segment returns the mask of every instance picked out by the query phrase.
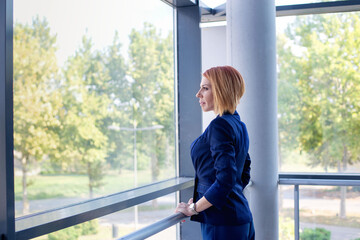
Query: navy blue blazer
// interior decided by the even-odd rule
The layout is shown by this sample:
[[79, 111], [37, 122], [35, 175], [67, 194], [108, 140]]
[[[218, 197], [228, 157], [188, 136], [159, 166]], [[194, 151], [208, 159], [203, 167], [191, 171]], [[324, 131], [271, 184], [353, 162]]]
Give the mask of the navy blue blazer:
[[213, 206], [203, 211], [198, 215], [193, 215], [190, 220], [216, 225], [239, 225], [249, 223], [252, 219], [252, 215], [245, 197], [243, 194], [243, 190], [250, 180], [250, 165], [251, 161], [248, 153], [249, 145], [249, 140], [246, 126], [241, 120], [236, 110], [234, 114], [227, 113], [221, 116], [217, 116], [209, 125], [201, 136], [196, 139], [191, 145], [191, 155], [194, 167], [196, 172], [195, 177], [194, 202], [204, 196]]

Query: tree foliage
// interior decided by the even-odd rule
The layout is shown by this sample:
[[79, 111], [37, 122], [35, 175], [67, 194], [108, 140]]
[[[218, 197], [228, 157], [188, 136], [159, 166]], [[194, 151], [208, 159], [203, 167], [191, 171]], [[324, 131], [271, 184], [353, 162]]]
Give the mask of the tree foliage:
[[165, 39], [161, 37], [161, 33], [157, 31], [153, 25], [146, 23], [141, 31], [133, 30], [130, 35], [129, 58], [129, 74], [132, 80], [131, 85], [132, 101], [134, 125], [137, 128], [144, 128], [159, 125], [164, 128], [161, 130], [142, 132], [141, 133], [145, 142], [140, 145], [140, 151], [147, 154], [142, 156], [146, 161], [146, 155], [150, 157], [149, 161], [152, 171], [153, 180], [157, 180], [160, 165], [165, 162], [168, 157], [172, 156], [170, 152], [165, 150], [174, 144], [174, 97], [173, 66], [172, 35], [170, 32]]
[[23, 210], [25, 214], [29, 209], [27, 198], [27, 176], [32, 163], [38, 162], [44, 160], [50, 156], [54, 158], [59, 157], [58, 151], [59, 141], [58, 130], [62, 127], [58, 117], [62, 104], [61, 95], [55, 89], [57, 84], [59, 71], [55, 54], [56, 50], [56, 36], [50, 33], [50, 29], [46, 20], [42, 20], [38, 18], [34, 18], [31, 25], [16, 23], [14, 29], [14, 132], [14, 140], [15, 158], [19, 160], [21, 164], [23, 179]]
[[[36, 18], [31, 25], [16, 24], [14, 38], [14, 121], [15, 155], [22, 164], [23, 176], [23, 201], [27, 204], [27, 186], [29, 182], [26, 178], [28, 170], [33, 162], [47, 162], [48, 169], [54, 166], [58, 172], [73, 172], [87, 175], [89, 179], [89, 193], [92, 198], [95, 189], [103, 186], [105, 170], [110, 167], [120, 170], [133, 167], [134, 149], [134, 130], [137, 137], [136, 150], [139, 155], [139, 168], [151, 168], [153, 181], [158, 179], [160, 169], [174, 157], [174, 86], [172, 33], [164, 37], [153, 25], [145, 23], [143, 29], [131, 31], [128, 61], [122, 54], [118, 33], [115, 34], [112, 44], [102, 49], [94, 50], [91, 38], [84, 34], [80, 47], [69, 57], [61, 69], [57, 66], [56, 49], [56, 36], [51, 33], [47, 21]], [[125, 128], [132, 129], [132, 132], [120, 130]], [[160, 124], [161, 128], [151, 128]], [[114, 125], [118, 130], [114, 131]]]
[[101, 54], [92, 50], [92, 40], [84, 36], [82, 41], [82, 45], [73, 57], [70, 57], [65, 67], [64, 74], [64, 81], [62, 86], [64, 102], [64, 109], [62, 117], [64, 128], [61, 133], [62, 145], [68, 157], [72, 162], [80, 163], [80, 168], [89, 176], [89, 191], [91, 198], [93, 193], [93, 189], [102, 185], [102, 171], [107, 154], [107, 136], [102, 130], [103, 119], [109, 115], [108, 107], [110, 100], [106, 93], [108, 88], [109, 80], [108, 72], [103, 63]]
[[[358, 138], [360, 131], [360, 74], [359, 70], [360, 50], [360, 13], [342, 13], [337, 14], [298, 16], [293, 24], [289, 25], [285, 35], [279, 36], [278, 42], [279, 76], [279, 132], [281, 148], [280, 152], [297, 150], [307, 153], [309, 157], [307, 164], [311, 166], [322, 166], [326, 171], [330, 168], [337, 168], [338, 172], [346, 171], [348, 165], [359, 161], [360, 151]], [[340, 217], [346, 217], [345, 203], [346, 195], [346, 190], [344, 186], [341, 190], [341, 198]]]
[[107, 86], [105, 91], [110, 100], [108, 107], [109, 114], [103, 119], [102, 130], [107, 135], [108, 141], [108, 148], [107, 161], [111, 166], [120, 170], [125, 167], [130, 160], [131, 162], [132, 150], [131, 146], [128, 142], [128, 137], [127, 133], [112, 130], [110, 126], [127, 126], [131, 121], [131, 115], [129, 109], [129, 103], [131, 99], [130, 83], [127, 77], [127, 64], [121, 52], [122, 44], [120, 43], [118, 33], [116, 32], [112, 43], [102, 54], [102, 60], [109, 76], [107, 80], [108, 81]]
[[[320, 15], [314, 15], [303, 17], [297, 17], [296, 21], [287, 28], [286, 36], [281, 36], [278, 42], [285, 47], [279, 47], [279, 110], [280, 116], [279, 121], [281, 141], [292, 148], [296, 148], [312, 154], [311, 165], [320, 165], [324, 167], [339, 167], [339, 171], [346, 170], [346, 163], [352, 163], [359, 160], [359, 148], [357, 138], [355, 133], [359, 133], [360, 119], [359, 113], [360, 107], [360, 75], [359, 71], [360, 41], [360, 19], [358, 13], [344, 14]], [[289, 138], [292, 145], [287, 142]]]

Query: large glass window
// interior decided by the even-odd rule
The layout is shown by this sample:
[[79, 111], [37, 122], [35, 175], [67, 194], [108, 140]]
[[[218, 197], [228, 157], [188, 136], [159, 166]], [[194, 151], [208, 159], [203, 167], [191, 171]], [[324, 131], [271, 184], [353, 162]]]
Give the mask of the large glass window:
[[358, 187], [352, 187], [314, 186], [300, 186], [300, 235], [301, 239], [328, 239], [351, 240], [360, 238], [360, 217], [359, 192]]
[[117, 192], [169, 178], [175, 177], [175, 118], [173, 40], [173, 9], [159, 0], [140, 0], [132, 1], [104, 0], [100, 1], [72, 0], [57, 1], [39, 0], [14, 0], [14, 135], [16, 216], [37, 212], [112, 193]]
[[[360, 43], [359, 39], [360, 35], [360, 13], [356, 12], [284, 17], [277, 18], [278, 87], [279, 160], [279, 170], [283, 172], [332, 173], [360, 173], [360, 145], [358, 139], [360, 132], [360, 76], [359, 71]], [[300, 186], [299, 213], [300, 239], [346, 239], [350, 240], [359, 238], [359, 217], [357, 204], [358, 187], [334, 186]], [[279, 189], [280, 223], [280, 239], [294, 239], [294, 223], [293, 188], [281, 184]]]
[[360, 12], [311, 15], [292, 17], [277, 17], [278, 87], [279, 156], [279, 171], [294, 172], [311, 172], [360, 173], [360, 146], [359, 142], [360, 130], [360, 73], [359, 69], [360, 51]]
[[[360, 205], [358, 204], [359, 198], [359, 187], [335, 186], [299, 186], [299, 231], [300, 239], [313, 239], [352, 240], [360, 238]], [[280, 185], [279, 208], [279, 239], [286, 240], [293, 240], [295, 235], [294, 230], [294, 186]]]
[[282, 240], [294, 240], [295, 235], [294, 228], [295, 230], [294, 221], [294, 186], [288, 185], [279, 185], [279, 219], [279, 239]]

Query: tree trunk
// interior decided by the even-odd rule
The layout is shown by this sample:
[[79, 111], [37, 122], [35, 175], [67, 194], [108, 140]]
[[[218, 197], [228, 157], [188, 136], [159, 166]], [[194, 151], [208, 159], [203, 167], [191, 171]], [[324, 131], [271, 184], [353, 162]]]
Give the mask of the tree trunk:
[[23, 202], [22, 200], [23, 208], [22, 213], [25, 215], [29, 213], [29, 205], [27, 189], [27, 157], [23, 157], [21, 161], [22, 165], [22, 190]]
[[168, 137], [166, 135], [165, 137], [165, 146], [166, 144], [165, 151], [165, 166], [170, 167], [171, 165], [171, 160], [173, 159], [171, 155], [170, 157], [170, 146], [169, 141], [170, 141]]
[[[341, 196], [340, 203], [340, 218], [345, 219], [346, 217], [346, 199], [347, 187], [345, 186], [341, 186], [340, 189]], [[345, 171], [347, 169], [348, 153], [347, 148], [348, 147], [344, 146], [343, 151], [342, 165], [342, 169], [339, 170]]]
[[92, 199], [93, 197], [93, 182], [92, 175], [91, 164], [89, 161], [87, 164], [87, 172], [89, 183], [88, 182], [89, 190], [89, 198]]
[[152, 182], [156, 182], [158, 180], [159, 172], [158, 159], [155, 153], [154, 152], [151, 156], [151, 161], [152, 177]]

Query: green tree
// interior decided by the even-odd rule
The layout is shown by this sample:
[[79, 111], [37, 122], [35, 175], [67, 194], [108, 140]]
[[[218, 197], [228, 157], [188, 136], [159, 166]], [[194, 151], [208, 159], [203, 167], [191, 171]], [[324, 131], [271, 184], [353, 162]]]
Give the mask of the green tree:
[[[347, 165], [359, 161], [360, 148], [358, 142], [358, 138], [360, 131], [360, 74], [359, 67], [360, 45], [360, 13], [343, 13], [341, 14], [321, 15], [299, 16], [294, 23], [289, 26], [284, 38], [287, 45], [279, 51], [280, 72], [285, 71], [278, 76], [283, 88], [279, 87], [279, 113], [281, 117], [280, 125], [285, 122], [285, 126], [291, 126], [298, 123], [298, 136], [292, 136], [299, 149], [310, 154], [311, 158], [310, 166], [320, 165], [326, 170], [330, 167], [337, 168], [339, 173], [347, 170]], [[345, 205], [346, 193], [346, 188], [342, 186], [341, 197], [340, 217], [346, 217]], [[293, 104], [283, 103], [282, 96], [285, 92], [289, 88], [294, 98]], [[286, 128], [280, 128], [280, 138], [292, 132], [285, 133]], [[289, 87], [283, 85], [288, 83]]]
[[119, 169], [119, 171], [127, 165], [127, 163], [132, 162], [132, 144], [127, 141], [129, 132], [119, 131], [112, 128], [119, 128], [123, 126], [130, 126], [132, 117], [131, 111], [129, 111], [129, 107], [131, 98], [131, 84], [126, 75], [127, 67], [125, 60], [121, 52], [122, 45], [119, 39], [118, 33], [116, 31], [112, 44], [106, 48], [103, 54], [103, 59], [106, 70], [107, 69], [109, 76], [105, 91], [110, 100], [108, 108], [110, 113], [103, 121], [103, 132], [108, 136], [108, 151], [107, 162], [113, 167]]
[[62, 150], [67, 159], [69, 159], [71, 164], [78, 164], [80, 168], [80, 172], [87, 173], [89, 180], [89, 194], [92, 198], [94, 189], [103, 185], [104, 168], [107, 155], [107, 135], [102, 131], [104, 119], [108, 116], [109, 99], [106, 93], [106, 89], [108, 89], [109, 77], [108, 72], [104, 65], [101, 53], [92, 50], [92, 40], [84, 36], [82, 40], [82, 45], [73, 57], [69, 58], [66, 64], [64, 72], [63, 92], [64, 106], [61, 118], [64, 127], [61, 132]]
[[168, 33], [167, 37], [162, 37], [153, 25], [145, 23], [144, 28], [140, 31], [133, 29], [130, 35], [129, 58], [129, 76], [131, 77], [132, 97], [133, 124], [134, 128], [149, 127], [159, 125], [164, 128], [154, 131], [141, 132], [144, 142], [140, 144], [139, 149], [150, 158], [146, 159], [142, 154], [142, 165], [149, 160], [152, 172], [152, 180], [157, 181], [161, 165], [167, 162], [169, 163], [174, 150], [169, 146], [173, 146], [174, 136], [174, 93], [173, 51], [172, 33]]
[[58, 79], [58, 67], [55, 53], [57, 49], [56, 44], [56, 36], [50, 33], [50, 27], [45, 19], [42, 20], [37, 17], [32, 20], [32, 25], [16, 23], [14, 29], [14, 138], [15, 158], [19, 160], [21, 164], [22, 174], [23, 208], [23, 214], [28, 213], [29, 209], [27, 189], [29, 182], [27, 177], [33, 163], [44, 160], [49, 159], [49, 156], [58, 156], [57, 148], [59, 144], [58, 134], [61, 124], [58, 118], [59, 112], [61, 108], [61, 96], [55, 87]]
[[298, 112], [300, 101], [300, 92], [297, 86], [298, 79], [296, 76], [296, 72], [292, 69], [296, 66], [291, 49], [289, 45], [289, 40], [283, 35], [279, 35], [277, 38], [278, 70], [278, 111], [279, 145], [279, 169], [281, 166], [285, 153], [294, 149], [298, 149], [299, 141], [298, 137], [299, 135], [299, 127], [300, 116]]

